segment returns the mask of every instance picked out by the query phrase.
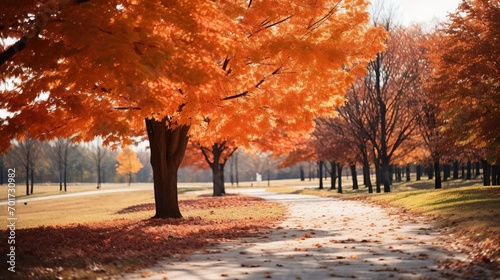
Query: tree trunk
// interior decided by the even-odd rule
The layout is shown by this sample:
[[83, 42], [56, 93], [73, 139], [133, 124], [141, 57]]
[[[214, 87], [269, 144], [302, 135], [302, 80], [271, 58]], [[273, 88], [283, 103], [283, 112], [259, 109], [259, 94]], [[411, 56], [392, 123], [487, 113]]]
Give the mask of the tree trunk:
[[356, 165], [354, 164], [350, 166], [352, 178], [353, 186], [353, 190], [357, 190], [359, 189], [357, 177]]
[[331, 168], [331, 186], [330, 188], [331, 190], [336, 189], [336, 184], [337, 174], [336, 176], [337, 170], [335, 169], [337, 169], [336, 165], [334, 161], [332, 161], [330, 162]]
[[375, 166], [376, 184], [376, 193], [381, 193], [381, 173], [380, 164], [376, 163]]
[[466, 180], [471, 180], [472, 178], [472, 164], [470, 160], [467, 163], [467, 167]]
[[443, 165], [443, 176], [442, 181], [447, 181], [450, 175], [450, 169], [448, 164], [447, 163]]
[[63, 171], [62, 162], [59, 162], [59, 178], [60, 192], [62, 192], [63, 188]]
[[435, 189], [441, 189], [442, 187], [441, 181], [441, 177], [440, 164], [439, 159], [435, 160], [434, 159], [434, 164], [435, 182]]
[[407, 182], [411, 181], [410, 168], [410, 164], [407, 164], [406, 167], [405, 171], [406, 173], [406, 182]]
[[31, 188], [30, 190], [30, 194], [33, 194], [34, 188], [34, 166], [31, 166], [31, 178], [30, 182], [31, 180], [30, 184]]
[[221, 169], [220, 176], [221, 178], [220, 179], [222, 182], [222, 194], [224, 195], [226, 194], [225, 189], [225, 178], [224, 173], [225, 167], [225, 163], [223, 163], [222, 165], [221, 163], [220, 171]]
[[499, 180], [500, 175], [499, 173], [500, 169], [498, 163], [492, 165], [492, 170], [491, 174], [492, 180], [492, 185], [494, 186], [498, 186], [500, 184]]
[[301, 181], [305, 181], [305, 175], [304, 170], [302, 166], [300, 166], [300, 179]]
[[30, 175], [30, 171], [29, 164], [26, 164], [25, 168], [26, 170], [26, 195], [28, 196], [30, 195], [29, 188]]
[[367, 188], [368, 186], [368, 191], [369, 193], [373, 193], [373, 187], [371, 182], [370, 171], [370, 167], [368, 161], [365, 161], [363, 164], [363, 171], [364, 183]]
[[434, 166], [431, 164], [428, 168], [428, 179], [431, 180], [434, 178]]
[[338, 193], [342, 193], [343, 192], [342, 187], [342, 173], [343, 167], [341, 163], [338, 163], [337, 166], [338, 180], [339, 178], [338, 183]]
[[483, 185], [486, 186], [490, 186], [491, 184], [491, 179], [490, 181], [491, 173], [491, 167], [488, 161], [484, 159], [481, 161], [483, 168]]
[[319, 189], [324, 189], [323, 184], [323, 161], [320, 160], [318, 163], [319, 165], [319, 176], [318, 174], [319, 180]]
[[188, 136], [189, 126], [171, 127], [172, 123], [167, 123], [167, 118], [160, 121], [153, 118], [145, 120], [150, 146], [151, 154], [151, 162], [153, 173], [155, 203], [156, 213], [154, 218], [182, 218], [179, 208], [178, 202], [177, 183], [177, 173], [185, 152], [188, 142]]
[[309, 161], [309, 181], [312, 181], [312, 175], [313, 177], [312, 172], [313, 172], [311, 167], [311, 163]]
[[215, 164], [211, 164], [211, 167], [213, 179], [213, 196], [221, 196], [224, 194], [223, 185], [224, 184], [223, 179], [223, 172], [221, 169], [221, 164], [217, 163], [213, 163]]
[[402, 180], [402, 168], [398, 166], [398, 167], [395, 168], [395, 178], [397, 182], [401, 182]]
[[422, 172], [422, 168], [421, 164], [418, 164], [416, 168], [416, 181], [420, 181], [421, 180]]
[[101, 187], [101, 169], [100, 162], [97, 166], [97, 189], [100, 189]]
[[452, 178], [455, 180], [459, 178], [459, 163], [456, 159], [454, 162], [453, 160], [453, 174]]
[[390, 165], [388, 161], [387, 161], [382, 164], [382, 170], [381, 168], [382, 174], [382, 182], [384, 186], [384, 192], [386, 193], [391, 191], [390, 187], [391, 185], [391, 178]]

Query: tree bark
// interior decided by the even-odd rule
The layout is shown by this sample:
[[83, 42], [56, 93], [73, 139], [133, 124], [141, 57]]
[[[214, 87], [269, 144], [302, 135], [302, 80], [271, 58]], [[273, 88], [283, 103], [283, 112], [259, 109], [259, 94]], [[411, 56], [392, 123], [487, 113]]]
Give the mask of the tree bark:
[[27, 164], [25, 165], [26, 175], [26, 195], [29, 196], [30, 194], [29, 189], [30, 173], [30, 169], [29, 164]]
[[31, 169], [31, 178], [30, 182], [31, 180], [30, 185], [31, 189], [30, 190], [30, 194], [33, 194], [34, 190], [34, 167], [32, 164]]
[[179, 126], [173, 127], [171, 123], [167, 123], [167, 117], [160, 121], [153, 118], [145, 120], [151, 151], [151, 162], [153, 173], [156, 215], [152, 218], [182, 218], [178, 204], [177, 181], [177, 172], [183, 158], [189, 139], [188, 134], [189, 126]]
[[353, 163], [350, 167], [352, 178], [353, 186], [353, 190], [357, 190], [359, 189], [357, 177], [356, 165], [354, 164]]
[[375, 166], [376, 184], [376, 193], [381, 193], [381, 175], [380, 164], [376, 163]]
[[434, 166], [435, 182], [435, 189], [440, 189], [442, 188], [441, 175], [440, 168], [440, 164], [439, 160], [435, 160], [434, 162]]
[[336, 176], [337, 170], [336, 163], [333, 161], [330, 162], [331, 168], [331, 186], [330, 188], [331, 190], [336, 189], [336, 184], [337, 174]]
[[319, 176], [318, 174], [319, 180], [319, 189], [324, 189], [323, 182], [323, 161], [320, 160], [318, 163], [319, 167]]
[[459, 163], [456, 159], [454, 162], [453, 160], [453, 174], [452, 178], [455, 180], [459, 178]]
[[224, 190], [223, 185], [224, 184], [223, 179], [223, 174], [222, 176], [223, 171], [221, 169], [221, 165], [217, 163], [215, 163], [211, 165], [211, 166], [213, 181], [213, 195], [214, 197], [218, 196], [222, 196], [224, 194]]
[[396, 178], [398, 182], [402, 182], [402, 167], [398, 166], [396, 169]]
[[472, 178], [472, 164], [470, 160], [467, 163], [467, 167], [466, 180], [471, 180]]
[[483, 186], [490, 186], [491, 184], [491, 166], [487, 160], [485, 159], [481, 160], [481, 161], [483, 169]]
[[338, 163], [337, 166], [338, 180], [339, 178], [338, 183], [338, 193], [342, 193], [343, 192], [342, 187], [342, 173], [343, 167], [341, 163]]
[[411, 181], [410, 168], [410, 164], [407, 164], [405, 168], [406, 176], [406, 182], [407, 182]]
[[363, 164], [363, 171], [364, 183], [367, 188], [368, 186], [368, 191], [369, 193], [373, 193], [373, 186], [371, 182], [370, 171], [370, 167], [368, 161], [365, 161]]
[[421, 180], [422, 172], [422, 168], [421, 164], [418, 164], [416, 168], [416, 181], [420, 181]]
[[443, 181], [447, 181], [450, 176], [451, 172], [450, 173], [451, 169], [451, 166], [447, 163], [443, 165]]

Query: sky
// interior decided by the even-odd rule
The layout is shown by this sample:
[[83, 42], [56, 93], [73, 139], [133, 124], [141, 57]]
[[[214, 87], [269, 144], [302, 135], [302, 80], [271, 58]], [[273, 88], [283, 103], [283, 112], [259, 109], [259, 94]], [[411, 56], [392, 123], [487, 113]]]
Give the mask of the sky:
[[440, 21], [443, 21], [447, 19], [447, 12], [454, 12], [458, 6], [461, 0], [392, 0], [400, 16], [401, 23], [406, 26], [410, 25], [411, 23], [415, 23], [433, 24], [436, 18]]

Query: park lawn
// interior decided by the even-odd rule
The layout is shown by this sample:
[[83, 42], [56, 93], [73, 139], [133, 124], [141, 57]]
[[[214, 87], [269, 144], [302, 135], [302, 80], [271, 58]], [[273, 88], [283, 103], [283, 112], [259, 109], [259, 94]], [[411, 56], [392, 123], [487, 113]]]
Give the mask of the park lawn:
[[[32, 201], [27, 204], [18, 205], [17, 226], [15, 233], [16, 247], [16, 279], [56, 279], [88, 279], [103, 278], [147, 267], [166, 257], [175, 257], [182, 258], [182, 255], [205, 247], [210, 244], [255, 234], [262, 229], [267, 229], [283, 218], [285, 210], [281, 205], [258, 198], [238, 195], [230, 195], [215, 198], [205, 195], [181, 194], [179, 203], [184, 219], [150, 219], [154, 214], [154, 199], [151, 191], [133, 191], [135, 192], [113, 193], [40, 201]], [[4, 270], [0, 274], [1, 279], [13, 276]], [[0, 246], [2, 252], [8, 251], [7, 242], [3, 242]], [[9, 232], [2, 230], [0, 235], [7, 236]]]
[[[61, 191], [59, 184], [49, 184], [43, 183], [34, 185], [34, 192], [30, 195], [26, 195], [26, 187], [24, 183], [16, 183], [16, 189], [15, 193], [16, 199], [26, 199], [45, 196], [54, 195], [75, 193], [91, 191], [96, 191], [97, 189], [95, 183], [69, 183], [67, 186], [67, 192]], [[145, 188], [148, 187], [153, 188], [151, 183], [136, 183], [129, 186], [123, 183], [106, 183], [101, 185], [101, 190], [105, 190], [123, 188], [134, 188], [141, 187]], [[6, 201], [8, 193], [5, 189], [0, 192], [0, 201]]]
[[391, 211], [392, 214], [405, 214], [413, 216], [422, 216], [428, 218], [437, 227], [443, 229], [451, 241], [457, 242], [470, 254], [474, 261], [478, 261], [488, 263], [492, 262], [500, 267], [500, 187], [485, 187], [477, 182], [471, 186], [471, 182], [464, 182], [465, 187], [460, 187], [462, 181], [456, 181], [446, 186], [447, 188], [438, 190], [432, 189], [432, 183], [422, 183], [400, 184], [393, 193], [368, 194], [364, 188], [356, 191], [346, 189], [346, 193], [340, 194], [327, 188], [320, 190], [316, 188], [312, 189], [273, 188], [269, 189], [276, 192], [304, 194], [325, 197], [333, 197], [341, 199], [348, 199], [359, 200], [370, 203], [375, 203], [386, 208], [397, 207], [395, 211]]

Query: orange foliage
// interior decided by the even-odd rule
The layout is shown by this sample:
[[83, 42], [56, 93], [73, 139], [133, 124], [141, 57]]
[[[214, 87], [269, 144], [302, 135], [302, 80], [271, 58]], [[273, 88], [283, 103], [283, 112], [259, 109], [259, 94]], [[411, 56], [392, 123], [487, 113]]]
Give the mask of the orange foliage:
[[131, 178], [132, 174], [137, 173], [143, 166], [142, 164], [137, 157], [137, 155], [134, 151], [127, 147], [126, 147], [122, 149], [122, 151], [117, 155], [116, 159], [118, 163], [116, 170], [118, 174], [123, 174], [128, 175], [128, 183], [130, 186], [131, 180]]
[[[29, 133], [41, 139], [75, 136], [76, 141], [102, 136], [105, 144], [130, 143], [130, 136], [145, 135], [144, 119], [153, 117], [158, 120], [167, 117], [170, 124], [191, 126], [190, 136], [205, 147], [229, 138], [244, 146], [278, 126], [285, 131], [310, 131], [315, 117], [331, 115], [333, 106], [338, 105], [341, 96], [358, 75], [364, 73], [366, 64], [383, 46], [384, 30], [368, 26], [367, 0], [285, 1], [281, 0], [257, 1], [210, 1], [198, 0], [164, 1], [142, 0], [116, 2], [111, 0], [76, 1], [60, 7], [60, 12], [51, 16], [38, 37], [30, 39], [25, 50], [0, 67], [4, 80], [12, 82], [12, 87], [1, 86], [0, 109], [11, 113], [0, 125], [0, 148], [8, 148], [10, 139]], [[27, 0], [21, 5], [9, 0], [0, 2], [1, 22], [0, 38], [18, 37], [29, 30], [29, 25], [21, 24], [27, 14], [36, 12], [39, 1]]]
[[462, 1], [456, 12], [450, 15], [450, 21], [439, 29], [435, 44], [432, 49], [431, 58], [437, 67], [434, 73], [435, 82], [433, 90], [440, 93], [441, 101], [445, 103], [446, 115], [448, 119], [448, 127], [450, 134], [454, 136], [460, 146], [465, 147], [471, 145], [478, 149], [483, 150], [483, 155], [493, 161], [500, 158], [500, 140], [498, 131], [500, 131], [500, 84], [498, 80], [500, 73], [499, 53], [500, 45], [500, 8], [498, 1], [478, 0]]

